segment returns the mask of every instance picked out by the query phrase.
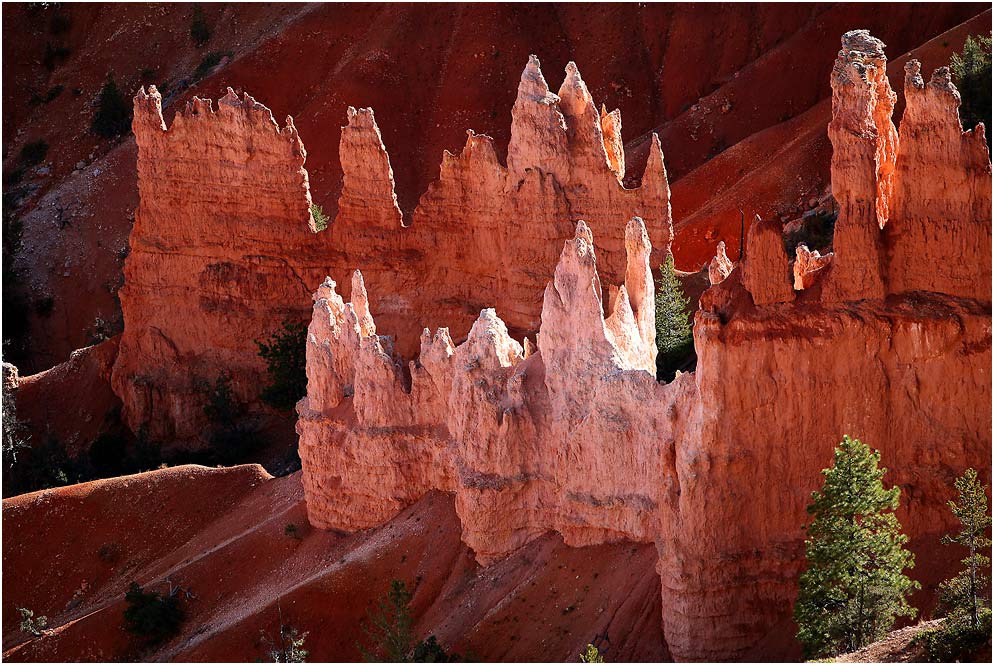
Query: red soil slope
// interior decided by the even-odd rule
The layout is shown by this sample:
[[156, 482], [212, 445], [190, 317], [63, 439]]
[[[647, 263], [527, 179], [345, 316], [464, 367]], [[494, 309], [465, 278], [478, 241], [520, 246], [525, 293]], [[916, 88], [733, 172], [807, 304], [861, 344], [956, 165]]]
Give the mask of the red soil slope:
[[[595, 641], [610, 659], [660, 660], [669, 658], [661, 633], [656, 555], [653, 546], [622, 544], [585, 548], [566, 548], [558, 537], [545, 537], [485, 571], [479, 568], [459, 538], [459, 523], [449, 496], [432, 493], [380, 528], [349, 535], [314, 531], [307, 525], [299, 475], [273, 480], [257, 465], [214, 470], [188, 466], [32, 494], [4, 501], [3, 655], [5, 660], [118, 660], [135, 658], [161, 660], [251, 661], [265, 656], [261, 631], [275, 634], [280, 606], [286, 620], [308, 634], [309, 660], [357, 660], [362, 618], [394, 578], [415, 589], [413, 605], [417, 636], [436, 635], [442, 644], [487, 660], [575, 660], [586, 643]], [[124, 591], [132, 579], [150, 588], [168, 589], [166, 578], [195, 595], [184, 601], [188, 614], [181, 635], [153, 649], [133, 641], [121, 627]], [[52, 632], [30, 641], [18, 630], [17, 606], [48, 616]], [[299, 540], [283, 533], [291, 522], [299, 528]]]
[[[499, 151], [506, 147], [517, 80], [529, 53], [537, 53], [552, 78], [571, 58], [577, 61], [596, 101], [622, 109], [625, 137], [634, 137], [631, 174], [639, 175], [638, 147], [651, 129], [660, 127], [671, 176], [678, 179], [726, 146], [809, 108], [828, 95], [827, 72], [844, 29], [867, 26], [899, 54], [985, 10], [987, 5], [793, 5], [761, 5], [323, 5], [319, 6], [209, 5], [204, 8], [215, 32], [209, 44], [198, 51], [189, 39], [189, 8], [172, 5], [129, 6], [123, 9], [81, 5], [62, 8], [72, 19], [65, 37], [49, 34], [47, 19], [22, 7], [4, 6], [4, 97], [5, 167], [10, 168], [23, 143], [41, 137], [50, 143], [51, 175], [28, 178], [38, 189], [25, 205], [25, 253], [20, 265], [29, 276], [31, 301], [52, 297], [55, 307], [47, 317], [32, 316], [34, 351], [29, 374], [62, 361], [72, 349], [87, 345], [97, 317], [112, 321], [120, 314], [114, 296], [120, 277], [122, 250], [136, 199], [133, 143], [129, 140], [103, 158], [107, 145], [86, 134], [93, 100], [107, 71], [113, 69], [123, 90], [136, 88], [143, 68], [155, 69], [150, 81], [187, 79], [207, 51], [234, 51], [234, 61], [175, 99], [172, 108], [195, 93], [216, 98], [226, 85], [249, 91], [280, 115], [293, 114], [308, 151], [313, 198], [333, 213], [342, 179], [337, 147], [347, 105], [374, 107], [393, 166], [401, 207], [409, 212], [437, 173], [443, 149], [461, 148], [467, 128], [494, 135]], [[46, 41], [69, 46], [72, 54], [49, 74], [39, 62]], [[51, 103], [29, 107], [27, 100], [61, 82], [67, 89]], [[699, 256], [678, 257], [681, 267], [696, 269]], [[73, 223], [60, 230], [55, 222], [60, 215]], [[80, 174], [69, 176], [79, 159], [86, 163]], [[724, 100], [732, 100], [732, 108], [723, 114]]]

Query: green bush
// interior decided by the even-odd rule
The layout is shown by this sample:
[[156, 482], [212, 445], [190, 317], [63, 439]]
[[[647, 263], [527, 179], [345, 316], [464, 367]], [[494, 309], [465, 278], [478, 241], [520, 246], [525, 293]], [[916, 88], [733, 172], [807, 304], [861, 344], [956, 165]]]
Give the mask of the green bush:
[[198, 48], [202, 46], [211, 39], [212, 33], [204, 15], [201, 5], [196, 2], [193, 6], [193, 13], [191, 23], [190, 34]]
[[413, 630], [413, 619], [410, 607], [412, 595], [401, 580], [392, 580], [390, 590], [377, 600], [377, 611], [368, 613], [367, 620], [362, 626], [363, 631], [372, 644], [370, 649], [360, 643], [355, 644], [366, 662], [461, 662], [464, 658], [458, 654], [449, 653], [439, 644], [433, 635], [424, 640], [415, 641]]
[[956, 85], [961, 95], [960, 115], [964, 129], [973, 129], [979, 121], [985, 123], [986, 137], [989, 149], [991, 145], [992, 93], [992, 64], [991, 60], [992, 40], [990, 36], [967, 37], [962, 54], [953, 54], [950, 64], [950, 68]]
[[992, 614], [990, 609], [984, 608], [978, 613], [979, 625], [974, 627], [969, 616], [961, 615], [946, 619], [940, 627], [923, 631], [915, 635], [914, 642], [922, 646], [929, 662], [966, 662], [972, 660], [978, 651], [991, 641]]
[[173, 636], [178, 632], [184, 618], [184, 611], [176, 594], [172, 593], [165, 596], [157, 592], [146, 592], [136, 582], [132, 582], [124, 597], [128, 606], [124, 613], [124, 625], [127, 631], [154, 643]]
[[584, 663], [605, 663], [603, 656], [593, 644], [588, 644], [584, 653], [580, 655], [580, 661]]
[[42, 60], [42, 63], [46, 70], [53, 71], [58, 63], [67, 59], [71, 53], [70, 48], [63, 46], [54, 46], [50, 43], [46, 43], [45, 49]]
[[204, 459], [205, 463], [227, 465], [235, 464], [246, 459], [246, 455], [260, 448], [264, 442], [254, 423], [246, 415], [244, 406], [236, 401], [231, 390], [230, 377], [223, 375], [218, 377], [213, 385], [206, 387], [207, 399], [204, 412], [212, 424], [210, 439], [210, 447]]
[[27, 143], [23, 146], [20, 152], [20, 160], [26, 166], [32, 166], [41, 163], [47, 155], [49, 146], [45, 140], [41, 139]]
[[327, 215], [325, 215], [320, 205], [316, 204], [312, 204], [310, 207], [310, 211], [314, 221], [314, 226], [316, 231], [322, 231], [327, 228], [329, 219]]
[[39, 637], [43, 635], [43, 631], [47, 626], [47, 616], [41, 616], [35, 617], [34, 612], [27, 608], [16, 608], [21, 616], [20, 630], [31, 637]]
[[233, 51], [215, 51], [207, 54], [195, 70], [192, 77], [194, 81], [198, 81], [206, 76], [226, 57], [233, 57]]
[[660, 267], [660, 278], [656, 284], [655, 307], [655, 316], [657, 355], [657, 380], [668, 381], [673, 379], [677, 370], [686, 367], [694, 358], [693, 333], [686, 308], [690, 300], [684, 296], [680, 282], [676, 274], [672, 255], [669, 255]]
[[269, 340], [263, 341], [256, 340], [260, 355], [267, 363], [269, 384], [263, 388], [261, 395], [263, 401], [277, 409], [290, 410], [306, 393], [307, 387], [306, 364], [306, 342], [307, 326], [301, 322], [284, 321], [282, 330], [273, 334]]
[[95, 133], [105, 138], [112, 138], [128, 131], [130, 127], [131, 117], [131, 107], [120, 91], [112, 75], [109, 74], [99, 94], [97, 102], [97, 109], [92, 119], [91, 130]]

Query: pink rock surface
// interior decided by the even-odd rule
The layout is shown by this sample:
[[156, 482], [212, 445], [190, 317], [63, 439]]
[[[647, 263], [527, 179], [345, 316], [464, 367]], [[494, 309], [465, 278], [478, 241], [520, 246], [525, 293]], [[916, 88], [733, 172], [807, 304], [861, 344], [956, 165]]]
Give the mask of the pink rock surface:
[[653, 267], [668, 253], [672, 231], [668, 187], [659, 141], [655, 140], [640, 188], [625, 189], [620, 113], [600, 114], [575, 65], [569, 64], [559, 96], [550, 92], [534, 55], [524, 69], [513, 111], [507, 168], [499, 163], [491, 138], [470, 132], [460, 155], [444, 154], [438, 180], [430, 185], [406, 226], [397, 204], [390, 160], [371, 109], [349, 109], [340, 144], [343, 184], [338, 213], [325, 231], [313, 233], [304, 148], [290, 118], [281, 130], [269, 110], [248, 96], [239, 101], [230, 92], [213, 111], [211, 101], [195, 99], [167, 130], [162, 118], [160, 97], [156, 91], [136, 95], [134, 127], [138, 148], [139, 202], [121, 299], [126, 325], [113, 381], [129, 425], [159, 440], [196, 440], [205, 429], [203, 386], [227, 373], [236, 397], [256, 409], [265, 369], [254, 342], [278, 330], [285, 319], [305, 319], [307, 296], [328, 274], [340, 285], [360, 265], [371, 296], [368, 306], [382, 332], [395, 336], [397, 354], [409, 358], [416, 354], [418, 334], [424, 327], [448, 326], [457, 341], [465, 338], [481, 308], [496, 307], [517, 339], [538, 329], [543, 292], [561, 245], [582, 217], [597, 234], [601, 271], [615, 283], [626, 281], [626, 223], [639, 215], [654, 246]]
[[[536, 344], [515, 342], [494, 309], [483, 309], [465, 341], [455, 346], [446, 328], [422, 332], [420, 357], [405, 368], [391, 356], [389, 341], [357, 323], [366, 295], [357, 287], [349, 305], [326, 283], [317, 294], [308, 352], [309, 394], [298, 404], [300, 448], [309, 519], [317, 527], [352, 530], [381, 523], [434, 488], [454, 493], [464, 540], [487, 565], [552, 530], [574, 545], [630, 540], [657, 544], [663, 627], [670, 651], [677, 660], [777, 659], [797, 655], [789, 617], [803, 558], [805, 506], [842, 435], [857, 436], [882, 452], [890, 482], [903, 488], [899, 517], [919, 556], [915, 574], [927, 578], [953, 566], [956, 555], [933, 547], [952, 521], [946, 505], [951, 479], [971, 465], [988, 473], [991, 450], [991, 301], [975, 290], [964, 296], [922, 263], [889, 261], [882, 225], [902, 220], [901, 191], [901, 156], [888, 114], [894, 100], [882, 68], [882, 45], [863, 33], [847, 33], [835, 76], [837, 113], [830, 130], [839, 154], [833, 165], [842, 209], [831, 269], [803, 247], [797, 263], [805, 289], [796, 293], [778, 222], [761, 222], [751, 226], [745, 261], [737, 267], [716, 263], [719, 281], [703, 295], [694, 328], [697, 370], [660, 385], [651, 370], [653, 284], [646, 226], [637, 218], [627, 224], [624, 283], [612, 288], [606, 308], [594, 232], [579, 221], [545, 289]], [[967, 173], [966, 191], [978, 193], [969, 211], [989, 205], [989, 168], [949, 168], [932, 173]], [[990, 234], [990, 220], [977, 218], [949, 232], [976, 238], [975, 227]], [[948, 262], [959, 238], [934, 252]], [[537, 98], [550, 102], [536, 80], [527, 81]], [[583, 106], [575, 84], [561, 93]], [[929, 286], [895, 292], [896, 284]], [[962, 133], [948, 132], [947, 140], [960, 144]], [[989, 280], [989, 263], [974, 270]], [[939, 154], [959, 155], [946, 145]]]

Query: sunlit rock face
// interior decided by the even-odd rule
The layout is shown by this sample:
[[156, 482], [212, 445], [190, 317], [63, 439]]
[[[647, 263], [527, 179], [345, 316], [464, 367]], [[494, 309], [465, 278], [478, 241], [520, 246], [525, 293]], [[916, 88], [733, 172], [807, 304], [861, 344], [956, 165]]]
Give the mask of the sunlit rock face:
[[571, 237], [577, 221], [583, 219], [597, 236], [600, 271], [614, 283], [626, 282], [627, 259], [626, 226], [633, 216], [643, 220], [655, 267], [669, 251], [672, 230], [668, 187], [660, 144], [656, 138], [639, 188], [625, 189], [620, 112], [599, 112], [575, 64], [569, 64], [559, 95], [551, 93], [534, 55], [524, 69], [513, 111], [507, 168], [498, 161], [491, 138], [470, 131], [460, 154], [444, 153], [439, 175], [407, 220], [397, 205], [391, 163], [372, 110], [349, 108], [339, 147], [344, 179], [337, 214], [324, 231], [314, 232], [304, 148], [290, 118], [281, 129], [268, 109], [247, 95], [239, 99], [231, 92], [216, 104], [195, 98], [166, 128], [158, 92], [141, 90], [135, 98], [134, 129], [138, 146], [139, 200], [121, 299], [126, 324], [114, 380], [129, 425], [157, 440], [198, 440], [208, 428], [203, 412], [205, 386], [228, 375], [235, 397], [255, 411], [264, 409], [257, 399], [266, 373], [254, 341], [267, 338], [287, 320], [307, 320], [309, 295], [329, 275], [339, 284], [349, 284], [352, 271], [360, 266], [371, 298], [367, 306], [382, 331], [396, 339], [393, 353], [413, 358], [421, 328], [447, 326], [455, 340], [465, 339], [482, 308], [495, 307], [515, 337], [532, 334], [539, 328], [543, 293], [563, 241]]
[[[657, 544], [664, 630], [671, 654], [681, 660], [777, 659], [798, 655], [789, 618], [803, 559], [804, 507], [844, 433], [860, 438], [882, 452], [889, 482], [903, 489], [899, 518], [919, 555], [915, 575], [929, 580], [949, 570], [959, 555], [934, 546], [952, 521], [946, 505], [952, 479], [970, 465], [988, 471], [991, 449], [990, 164], [979, 131], [964, 133], [947, 119], [955, 115], [954, 97], [942, 71], [927, 87], [912, 74], [907, 115], [899, 139], [890, 118], [895, 98], [884, 73], [883, 44], [860, 31], [846, 34], [833, 77], [833, 189], [841, 205], [833, 254], [823, 257], [802, 247], [791, 267], [776, 223], [762, 221], [751, 228], [744, 260], [735, 266], [719, 251], [694, 324], [697, 370], [660, 385], [652, 374], [652, 225], [632, 214], [617, 240], [601, 243], [598, 225], [578, 221], [567, 239], [548, 240], [558, 252], [544, 281], [536, 340], [511, 336], [499, 293], [478, 309], [464, 342], [444, 328], [422, 330], [418, 357], [404, 366], [395, 356], [372, 305], [378, 297], [368, 278], [353, 276], [350, 301], [338, 293], [334, 278], [317, 289], [308, 341], [308, 395], [298, 404], [300, 445], [309, 518], [317, 527], [352, 530], [379, 524], [433, 488], [454, 493], [465, 540], [486, 565], [551, 530], [573, 545], [629, 540]], [[501, 178], [520, 177], [520, 188], [554, 185], [550, 197], [563, 197], [577, 173], [601, 171], [605, 189], [622, 166], [612, 155], [613, 120], [592, 110], [579, 74], [571, 69], [558, 95], [552, 95], [533, 60], [524, 74], [514, 115], [517, 131], [506, 172], [496, 161], [488, 141], [472, 134], [461, 157], [447, 157], [438, 186], [426, 193], [420, 211], [449, 198], [442, 185], [467, 198]], [[920, 132], [934, 147], [914, 146], [916, 117], [946, 118], [943, 132]], [[520, 167], [523, 154], [534, 144], [546, 145], [541, 172]], [[486, 165], [484, 178], [458, 177], [462, 163]], [[931, 196], [916, 198], [913, 182], [926, 177], [925, 159]], [[549, 252], [532, 237], [529, 258], [543, 261]], [[908, 243], [917, 243], [928, 261], [911, 261]], [[961, 276], [970, 274], [977, 284], [961, 288]], [[427, 275], [413, 290], [432, 283]]]

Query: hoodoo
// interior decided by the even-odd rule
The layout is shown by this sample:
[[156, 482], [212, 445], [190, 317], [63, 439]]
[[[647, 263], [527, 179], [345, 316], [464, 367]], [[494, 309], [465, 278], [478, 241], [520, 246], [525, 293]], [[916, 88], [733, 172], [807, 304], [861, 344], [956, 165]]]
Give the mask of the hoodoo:
[[141, 91], [135, 98], [134, 130], [138, 146], [139, 203], [121, 299], [126, 326], [113, 379], [129, 425], [157, 440], [196, 440], [204, 430], [204, 388], [225, 373], [238, 400], [256, 408], [265, 368], [254, 345], [288, 320], [304, 320], [308, 293], [328, 274], [340, 284], [360, 265], [371, 296], [369, 310], [383, 331], [396, 337], [396, 354], [413, 358], [420, 329], [446, 325], [457, 340], [467, 336], [480, 309], [493, 305], [516, 336], [538, 330], [543, 290], [555, 264], [557, 249], [583, 218], [597, 236], [600, 270], [613, 282], [623, 282], [626, 268], [625, 228], [631, 217], [640, 216], [655, 249], [652, 266], [669, 252], [672, 231], [668, 187], [660, 144], [656, 138], [639, 188], [625, 189], [620, 112], [601, 115], [575, 65], [570, 62], [559, 96], [550, 91], [534, 55], [523, 72], [513, 111], [507, 168], [499, 163], [491, 138], [470, 131], [460, 154], [444, 153], [438, 180], [429, 186], [406, 226], [395, 195], [391, 164], [372, 110], [349, 108], [340, 144], [343, 184], [338, 213], [323, 232], [313, 233], [304, 148], [290, 118], [281, 130], [268, 110], [249, 96], [239, 99], [230, 91], [214, 111], [211, 101], [195, 98], [166, 128], [157, 91]]
[[[422, 327], [420, 355], [405, 368], [394, 358], [391, 339], [377, 335], [377, 289], [355, 271], [348, 302], [330, 277], [316, 292], [307, 343], [308, 392], [298, 405], [300, 446], [309, 519], [317, 527], [350, 530], [378, 525], [431, 490], [454, 492], [464, 540], [487, 565], [550, 530], [573, 546], [627, 540], [657, 544], [664, 634], [676, 659], [713, 660], [771, 658], [791, 653], [790, 613], [803, 554], [803, 524], [808, 493], [842, 434], [857, 436], [877, 447], [904, 497], [899, 514], [925, 576], [945, 570], [956, 555], [924, 546], [949, 527], [946, 482], [968, 466], [984, 467], [991, 456], [991, 171], [982, 130], [961, 132], [957, 112], [958, 95], [942, 69], [925, 85], [912, 63], [906, 83], [908, 103], [899, 136], [891, 120], [895, 97], [886, 78], [883, 44], [864, 31], [846, 33], [833, 75], [832, 178], [840, 209], [832, 260], [802, 250], [792, 267], [773, 221], [751, 226], [745, 262], [733, 267], [720, 249], [693, 326], [698, 368], [666, 385], [655, 382], [650, 238], [668, 248], [666, 191], [661, 162], [650, 161], [641, 192], [655, 192], [656, 202], [616, 205], [640, 195], [618, 187], [610, 116], [598, 114], [572, 65], [558, 96], [550, 93], [533, 58], [522, 76], [507, 172], [497, 163], [488, 141], [471, 133], [461, 156], [446, 156], [440, 181], [423, 198], [412, 229], [489, 187], [503, 187], [504, 201], [474, 210], [463, 225], [502, 250], [487, 267], [508, 280], [513, 263], [539, 270], [552, 244], [563, 249], [541, 297], [540, 326], [527, 326], [531, 286], [497, 288], [459, 345], [447, 329]], [[547, 220], [524, 231], [528, 252], [498, 221], [527, 202]], [[504, 316], [538, 336], [521, 344], [510, 335]], [[622, 237], [608, 219], [609, 208], [629, 218]], [[409, 324], [387, 326], [401, 335], [423, 321], [412, 307]], [[548, 232], [569, 222], [575, 231], [564, 243]], [[565, 210], [578, 211], [598, 222], [572, 221]], [[651, 225], [634, 214], [654, 212]]]

